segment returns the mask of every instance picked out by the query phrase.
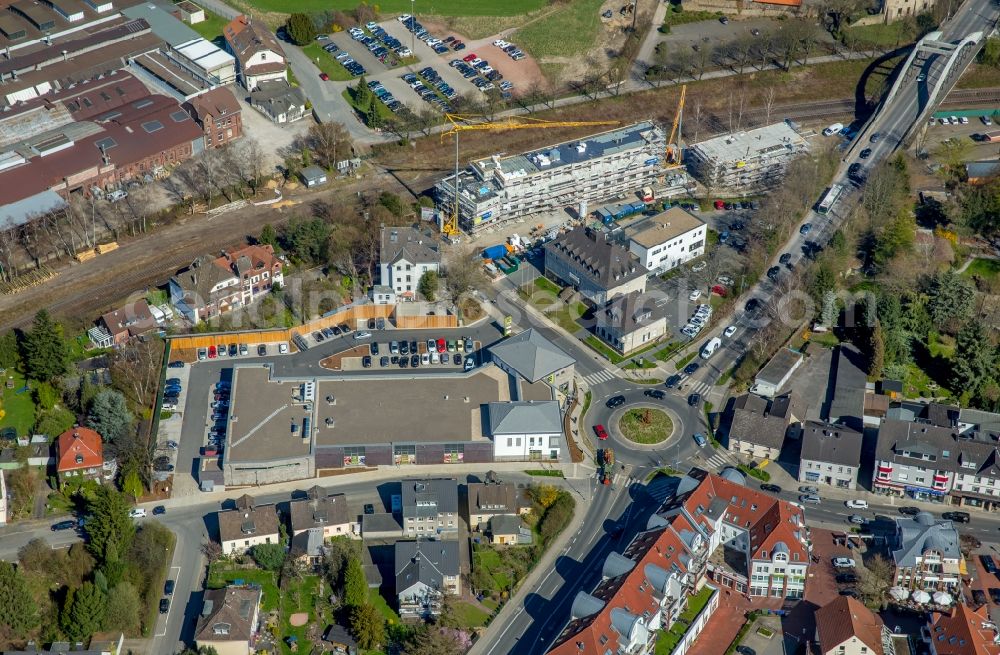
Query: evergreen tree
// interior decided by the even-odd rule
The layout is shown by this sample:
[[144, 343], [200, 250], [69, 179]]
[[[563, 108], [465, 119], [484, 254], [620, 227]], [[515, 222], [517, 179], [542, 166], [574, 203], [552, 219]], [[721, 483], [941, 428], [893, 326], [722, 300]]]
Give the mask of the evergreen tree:
[[126, 400], [122, 393], [113, 389], [106, 389], [96, 394], [90, 405], [87, 424], [100, 434], [104, 439], [113, 443], [119, 441], [128, 434], [132, 427], [133, 417], [128, 408]]
[[25, 366], [25, 374], [31, 379], [41, 381], [50, 381], [67, 373], [69, 369], [69, 353], [67, 344], [64, 338], [62, 326], [51, 319], [47, 311], [43, 309], [36, 313], [32, 327], [24, 336], [22, 343], [22, 353]]
[[109, 592], [104, 622], [106, 630], [120, 630], [128, 636], [138, 636], [140, 632], [142, 604], [139, 594], [134, 585], [126, 581], [117, 585]]
[[75, 640], [84, 640], [103, 629], [104, 619], [106, 608], [106, 597], [97, 586], [90, 582], [84, 582], [79, 588], [68, 593], [61, 614], [61, 624], [64, 632], [71, 638]]
[[38, 609], [32, 596], [20, 571], [14, 568], [13, 564], [5, 561], [0, 561], [0, 626], [7, 626], [11, 632], [10, 636], [20, 640], [26, 638], [31, 630], [39, 624]]
[[268, 223], [263, 226], [259, 237], [258, 242], [262, 244], [269, 245], [276, 248], [278, 247], [278, 236], [276, 231], [272, 224]]
[[122, 481], [122, 491], [132, 497], [134, 502], [138, 502], [138, 499], [142, 496], [144, 489], [141, 478], [137, 470], [133, 467], [124, 477]]
[[823, 304], [821, 320], [823, 325], [830, 329], [835, 328], [838, 314], [837, 307], [837, 300], [836, 295], [832, 290], [828, 290], [824, 293], [823, 300]]
[[869, 358], [868, 365], [868, 375], [876, 379], [881, 378], [885, 363], [885, 341], [882, 326], [880, 321], [876, 319], [874, 327], [871, 330], [868, 354]]
[[959, 332], [956, 338], [956, 347], [952, 362], [952, 388], [958, 394], [966, 394], [966, 398], [975, 397], [990, 379], [997, 352], [979, 321], [970, 321]]
[[316, 27], [311, 17], [306, 14], [300, 13], [292, 13], [289, 17], [285, 26], [286, 32], [290, 39], [297, 45], [301, 46], [306, 45], [313, 41], [317, 35]]
[[350, 614], [350, 621], [351, 631], [359, 646], [365, 650], [372, 650], [376, 649], [385, 642], [385, 621], [380, 612], [372, 605], [367, 602], [361, 605], [352, 607]]
[[[129, 515], [130, 506], [125, 496], [116, 490], [105, 486], [98, 486], [94, 499], [89, 505], [90, 516], [86, 524], [89, 540], [86, 547], [99, 563], [120, 562], [130, 547], [135, 535], [135, 526]], [[114, 587], [115, 580], [109, 574], [108, 579]]]
[[355, 101], [358, 107], [365, 108], [370, 105], [372, 97], [371, 89], [368, 87], [365, 75], [361, 75], [355, 88]]
[[366, 123], [369, 128], [374, 129], [381, 127], [381, 116], [379, 113], [377, 104], [378, 100], [373, 97], [370, 101], [366, 116]]
[[344, 573], [344, 601], [347, 606], [361, 606], [368, 602], [368, 587], [360, 558], [355, 555], [348, 560], [347, 567]]

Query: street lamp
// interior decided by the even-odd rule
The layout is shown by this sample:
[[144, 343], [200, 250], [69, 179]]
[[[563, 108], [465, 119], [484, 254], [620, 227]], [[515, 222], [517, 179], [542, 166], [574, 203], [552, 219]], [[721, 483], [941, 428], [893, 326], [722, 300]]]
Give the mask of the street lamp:
[[[410, 0], [411, 2], [410, 27], [411, 35], [411, 57], [415, 55], [415, 33], [412, 28], [415, 21], [415, 8], [414, 6], [415, 0]], [[457, 142], [457, 136], [456, 139]]]

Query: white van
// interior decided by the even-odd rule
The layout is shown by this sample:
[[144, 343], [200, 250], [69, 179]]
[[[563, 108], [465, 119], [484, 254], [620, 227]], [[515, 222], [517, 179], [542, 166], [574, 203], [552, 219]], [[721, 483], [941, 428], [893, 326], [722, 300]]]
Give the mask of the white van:
[[844, 129], [844, 125], [840, 123], [834, 123], [823, 130], [822, 134], [827, 137], [840, 133]]
[[705, 344], [700, 353], [700, 357], [707, 360], [718, 350], [722, 343], [721, 339], [719, 337], [715, 337]]

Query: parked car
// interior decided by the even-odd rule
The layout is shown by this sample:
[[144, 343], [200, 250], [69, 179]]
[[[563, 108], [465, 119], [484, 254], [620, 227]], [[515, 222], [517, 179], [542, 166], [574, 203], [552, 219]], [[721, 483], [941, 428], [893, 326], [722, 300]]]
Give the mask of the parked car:
[[773, 484], [768, 483], [764, 483], [760, 485], [760, 489], [767, 492], [774, 493], [781, 493], [782, 489], [780, 486]]
[[818, 494], [818, 488], [814, 486], [801, 486], [797, 489], [800, 493], [811, 494]]
[[986, 594], [980, 589], [972, 589], [972, 597], [975, 604], [980, 605], [988, 603]]
[[859, 525], [863, 525], [867, 524], [867, 520], [865, 517], [855, 514], [853, 514], [848, 517], [848, 521], [853, 524]]
[[168, 614], [170, 607], [170, 600], [167, 598], [162, 598], [159, 603], [159, 610], [160, 614]]
[[148, 515], [144, 508], [134, 508], [129, 511], [129, 516], [134, 519], [139, 518], [144, 518]]
[[799, 501], [803, 503], [818, 504], [822, 501], [819, 496], [812, 494], [799, 495]]
[[911, 506], [903, 506], [898, 509], [899, 513], [908, 516], [914, 516], [920, 512], [919, 508]]
[[994, 559], [989, 554], [984, 554], [979, 557], [984, 569], [989, 573], [994, 574], [998, 571]]
[[966, 512], [952, 511], [942, 513], [942, 518], [956, 522], [967, 523], [970, 521], [970, 514]]
[[362, 357], [362, 364], [363, 368], [371, 368], [372, 364], [372, 358], [370, 355], [366, 355]]
[[994, 603], [1000, 604], [1000, 588], [989, 588], [989, 594]]
[[73, 529], [76, 525], [76, 522], [72, 520], [66, 520], [55, 523], [51, 527], [51, 531], [60, 531]]
[[848, 568], [852, 569], [856, 566], [855, 562], [852, 558], [842, 557], [835, 557], [832, 561], [834, 567], [839, 568]]
[[868, 509], [868, 503], [866, 500], [856, 499], [852, 499], [845, 502], [846, 507], [853, 509]]
[[852, 584], [857, 583], [858, 579], [857, 575], [852, 572], [843, 573], [837, 574], [835, 578], [837, 583], [842, 584]]
[[[183, 361], [177, 360], [169, 362], [168, 367], [171, 368], [184, 368], [185, 364]], [[200, 354], [203, 349], [199, 349], [199, 357], [201, 359]]]

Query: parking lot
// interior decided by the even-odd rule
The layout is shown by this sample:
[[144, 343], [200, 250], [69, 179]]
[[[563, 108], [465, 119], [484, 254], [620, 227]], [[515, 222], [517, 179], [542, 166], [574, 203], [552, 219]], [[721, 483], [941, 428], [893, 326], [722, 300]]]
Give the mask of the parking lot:
[[427, 337], [427, 340], [393, 341], [372, 342], [369, 346], [356, 349], [361, 353], [339, 359], [340, 371], [355, 371], [367, 369], [386, 369], [390, 372], [399, 369], [427, 367], [447, 371], [471, 369], [478, 364], [477, 352], [481, 346], [470, 337], [450, 339]]

